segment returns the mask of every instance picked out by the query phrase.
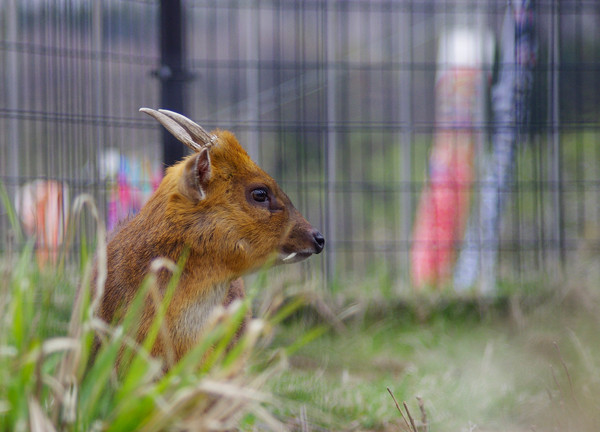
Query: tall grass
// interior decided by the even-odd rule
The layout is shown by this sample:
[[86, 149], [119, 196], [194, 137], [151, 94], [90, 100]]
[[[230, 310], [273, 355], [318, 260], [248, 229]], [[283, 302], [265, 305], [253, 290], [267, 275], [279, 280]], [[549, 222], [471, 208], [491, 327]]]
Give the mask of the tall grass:
[[[90, 294], [93, 289], [101, 289], [106, 275], [105, 235], [102, 225], [98, 224], [96, 261], [99, 268], [96, 287], [90, 287], [92, 260], [87, 260], [77, 282], [79, 288], [68, 328], [62, 311], [63, 331], [51, 324], [61, 320], [60, 308], [52, 302], [41, 302], [41, 298], [51, 298], [57, 284], [68, 283], [69, 276], [50, 269], [42, 269], [36, 264], [34, 242], [29, 240], [23, 249], [12, 256], [5, 256], [0, 295], [0, 431], [94, 431], [228, 430], [243, 425], [260, 424], [261, 429], [281, 430], [283, 426], [271, 413], [272, 398], [261, 389], [283, 363], [261, 343], [275, 322], [290, 311], [273, 311], [267, 318], [250, 320], [236, 344], [231, 344], [249, 310], [250, 301], [246, 299], [216, 311], [202, 339], [182, 360], [167, 369], [160, 359], [151, 357], [148, 352], [161, 331], [165, 331], [162, 321], [170, 298], [174, 292], [181, 266], [166, 260], [155, 261], [131, 307], [118, 325], [110, 326], [96, 316], [98, 304]], [[140, 345], [133, 340], [143, 304], [148, 295], [153, 299], [156, 309], [156, 318], [145, 340]], [[166, 268], [174, 274], [164, 296], [159, 294], [155, 283], [157, 270]], [[89, 199], [76, 200], [74, 213], [78, 216]], [[102, 341], [99, 349], [95, 349], [95, 337]], [[253, 367], [252, 373], [247, 372], [250, 363]]]

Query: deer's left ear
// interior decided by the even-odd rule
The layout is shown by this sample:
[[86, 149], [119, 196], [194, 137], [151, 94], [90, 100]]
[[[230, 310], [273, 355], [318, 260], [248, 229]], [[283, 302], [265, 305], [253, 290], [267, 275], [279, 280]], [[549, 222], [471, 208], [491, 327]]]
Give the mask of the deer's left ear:
[[200, 201], [206, 197], [206, 189], [211, 176], [211, 163], [208, 148], [203, 148], [198, 154], [188, 159], [185, 165], [183, 175], [180, 180], [179, 185], [180, 191], [189, 199], [193, 201]]

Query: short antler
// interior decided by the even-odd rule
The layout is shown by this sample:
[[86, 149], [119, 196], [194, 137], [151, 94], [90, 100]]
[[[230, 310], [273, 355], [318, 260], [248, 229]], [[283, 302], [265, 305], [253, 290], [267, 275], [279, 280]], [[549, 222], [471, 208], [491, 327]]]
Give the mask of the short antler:
[[147, 114], [153, 117], [180, 141], [196, 152], [200, 152], [205, 147], [210, 147], [218, 142], [218, 136], [209, 133], [199, 125], [188, 118], [182, 115], [172, 111], [162, 109], [158, 110], [147, 108], [140, 108], [139, 111]]

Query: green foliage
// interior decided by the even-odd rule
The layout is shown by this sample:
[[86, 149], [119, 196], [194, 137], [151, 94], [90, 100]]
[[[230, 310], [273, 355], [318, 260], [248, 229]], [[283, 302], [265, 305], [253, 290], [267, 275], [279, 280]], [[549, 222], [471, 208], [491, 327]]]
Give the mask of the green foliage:
[[14, 207], [12, 206], [11, 201], [5, 186], [1, 181], [0, 184], [0, 201], [6, 210], [9, 220], [11, 226], [15, 234], [17, 241], [20, 242], [23, 240], [23, 236]]
[[[245, 373], [245, 365], [265, 327], [256, 319], [248, 323], [249, 329], [232, 350], [228, 349], [248, 311], [249, 300], [229, 310], [222, 311], [197, 347], [166, 374], [159, 360], [149, 356], [148, 351], [159, 333], [166, 308], [175, 287], [179, 269], [159, 305], [156, 320], [141, 347], [132, 340], [144, 300], [154, 287], [151, 275], [146, 281], [120, 324], [114, 327], [105, 326], [95, 316], [88, 289], [83, 291], [67, 335], [47, 337], [47, 317], [53, 313], [51, 304], [40, 305], [39, 281], [44, 271], [35, 264], [33, 243], [29, 242], [16, 260], [0, 293], [0, 431], [44, 430], [51, 425], [55, 430], [74, 431], [104, 430], [117, 431], [183, 429], [186, 425], [210, 422], [232, 426], [243, 420], [250, 407], [264, 403], [264, 398], [257, 396], [253, 379]], [[104, 342], [94, 356], [94, 334], [100, 334]], [[278, 423], [264, 410], [257, 410], [272, 423]], [[267, 375], [273, 372], [271, 367], [263, 367], [261, 373]], [[219, 395], [219, 384], [228, 391]], [[229, 404], [217, 403], [226, 398]]]
[[[161, 263], [174, 274], [164, 295], [157, 296], [153, 273], [146, 279], [130, 309], [119, 324], [109, 328], [96, 318], [90, 292], [90, 260], [73, 273], [67, 265], [59, 269], [40, 269], [36, 262], [33, 241], [29, 241], [18, 255], [4, 257], [0, 285], [0, 431], [52, 430], [63, 431], [197, 430], [212, 424], [227, 430], [303, 429], [348, 430], [408, 430], [386, 389], [390, 388], [399, 401], [407, 401], [415, 419], [421, 416], [414, 397], [423, 397], [429, 431], [483, 430], [546, 430], [557, 426], [564, 431], [592, 431], [599, 422], [600, 388], [599, 298], [592, 289], [553, 290], [538, 283], [527, 287], [532, 294], [546, 293], [533, 308], [510, 297], [523, 292], [523, 285], [502, 285], [507, 300], [484, 305], [472, 299], [455, 299], [444, 293], [409, 297], [395, 291], [385, 262], [373, 269], [373, 278], [352, 285], [340, 281], [329, 300], [303, 286], [300, 296], [283, 293], [295, 291], [281, 271], [260, 272], [250, 292], [259, 293], [257, 312], [263, 318], [251, 320], [241, 340], [231, 345], [250, 307], [250, 299], [218, 314], [198, 345], [166, 373], [162, 363], [147, 353], [160, 333], [165, 311], [174, 290], [182, 263]], [[156, 300], [156, 320], [141, 345], [133, 341], [143, 301], [149, 296]], [[74, 297], [75, 278], [82, 287], [68, 325], [72, 305], [64, 299]], [[100, 349], [94, 352], [96, 334], [104, 341]], [[341, 316], [345, 323], [332, 323]]]
[[[80, 290], [65, 276], [69, 270], [41, 268], [36, 261], [34, 243], [31, 239], [19, 254], [2, 257], [4, 271], [0, 291], [0, 431], [88, 431], [92, 430], [131, 431], [193, 430], [206, 428], [208, 424], [225, 429], [258, 422], [268, 429], [279, 430], [281, 425], [265, 407], [271, 400], [260, 389], [279, 367], [278, 357], [264, 346], [257, 350], [257, 344], [282, 320], [299, 306], [293, 301], [294, 308], [272, 308], [272, 320], [249, 319], [246, 331], [238, 335], [241, 323], [246, 320], [250, 306], [249, 299], [217, 310], [205, 334], [194, 349], [167, 371], [162, 361], [149, 355], [149, 351], [160, 333], [168, 304], [174, 293], [185, 257], [177, 264], [157, 261], [153, 267], [165, 268], [174, 274], [164, 294], [156, 290], [155, 273], [151, 272], [142, 285], [132, 304], [118, 323], [107, 325], [96, 316], [97, 302], [91, 296], [91, 263], [88, 259], [78, 280]], [[134, 342], [140, 315], [148, 297], [153, 300], [156, 308], [156, 318], [142, 344]], [[70, 319], [71, 304], [65, 304], [65, 298], [75, 299]], [[87, 249], [81, 247], [84, 255], [89, 256]], [[247, 372], [251, 364], [253, 373]]]

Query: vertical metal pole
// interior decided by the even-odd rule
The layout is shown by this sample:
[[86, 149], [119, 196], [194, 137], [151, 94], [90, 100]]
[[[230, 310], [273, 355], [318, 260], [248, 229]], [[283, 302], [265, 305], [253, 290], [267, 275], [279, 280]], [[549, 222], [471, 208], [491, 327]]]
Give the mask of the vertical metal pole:
[[247, 57], [246, 75], [247, 95], [247, 117], [248, 125], [247, 144], [248, 152], [251, 158], [256, 161], [260, 160], [258, 125], [259, 117], [259, 72], [258, 68], [259, 62], [259, 29], [258, 25], [259, 21], [260, 8], [256, 4], [255, 7], [246, 12], [248, 20], [246, 37]]
[[551, 49], [549, 59], [549, 81], [551, 90], [549, 94], [549, 118], [551, 139], [550, 166], [550, 182], [552, 186], [552, 199], [554, 211], [552, 241], [556, 244], [552, 245], [553, 254], [551, 266], [554, 270], [554, 276], [558, 276], [555, 271], [561, 269], [564, 259], [565, 250], [564, 239], [563, 199], [562, 192], [562, 165], [560, 135], [560, 96], [559, 75], [560, 53], [560, 9], [559, 0], [554, 0], [552, 10], [552, 21], [550, 27], [550, 43]]
[[327, 274], [330, 281], [335, 276], [336, 272], [336, 249], [337, 245], [336, 230], [337, 220], [335, 187], [337, 174], [337, 134], [335, 122], [337, 117], [336, 96], [336, 70], [335, 65], [336, 55], [335, 44], [337, 39], [335, 31], [335, 9], [332, 7], [327, 9], [327, 30], [326, 61], [327, 73], [326, 77], [327, 87], [326, 99], [327, 111], [327, 142], [326, 157], [327, 201], [327, 218], [326, 222], [329, 247], [327, 253]]
[[19, 169], [19, 159], [18, 154], [20, 133], [19, 128], [19, 121], [15, 112], [19, 109], [19, 82], [18, 55], [14, 45], [11, 48], [11, 44], [16, 44], [18, 40], [18, 4], [17, 0], [8, 0], [6, 5], [5, 28], [5, 40], [10, 44], [6, 51], [6, 97], [8, 110], [11, 111], [7, 125], [6, 149], [7, 159], [5, 162], [6, 174], [8, 181], [6, 182], [8, 194], [14, 203], [18, 183]]
[[[104, 97], [105, 93], [103, 89], [102, 81], [104, 62], [102, 55], [102, 41], [103, 35], [102, 28], [103, 16], [102, 18], [103, 5], [102, 7], [103, 0], [94, 0], [92, 12], [92, 52], [94, 53], [95, 63], [92, 74], [94, 85], [94, 100], [93, 104], [94, 116], [97, 119], [103, 118], [105, 103]], [[95, 146], [97, 155], [103, 147], [105, 140], [104, 126], [101, 122], [97, 122], [95, 128], [96, 141]], [[101, 187], [96, 192], [100, 194], [101, 206], [103, 211], [108, 208], [109, 194], [106, 187]], [[102, 170], [94, 169], [94, 176], [98, 176], [101, 171], [104, 172], [104, 166]], [[107, 178], [103, 178], [99, 181], [105, 181]], [[101, 160], [100, 163], [106, 163]]]
[[406, 10], [401, 16], [400, 29], [400, 60], [401, 68], [399, 72], [400, 90], [399, 100], [400, 98], [399, 114], [401, 127], [400, 138], [400, 160], [398, 161], [400, 187], [398, 201], [398, 214], [401, 219], [401, 244], [406, 245], [406, 250], [402, 251], [400, 266], [402, 270], [401, 274], [405, 275], [408, 283], [410, 271], [410, 243], [412, 227], [413, 204], [412, 183], [412, 152], [413, 130], [412, 105], [412, 69], [413, 65], [412, 58], [412, 7]]
[[[159, 15], [161, 64], [157, 75], [161, 81], [161, 108], [172, 110], [180, 113], [184, 112], [184, 81], [186, 77], [184, 69], [184, 48], [183, 44], [184, 24], [182, 17], [182, 0], [160, 0], [160, 11]], [[165, 166], [169, 166], [181, 159], [185, 155], [183, 145], [168, 132], [163, 129], [163, 161]]]

